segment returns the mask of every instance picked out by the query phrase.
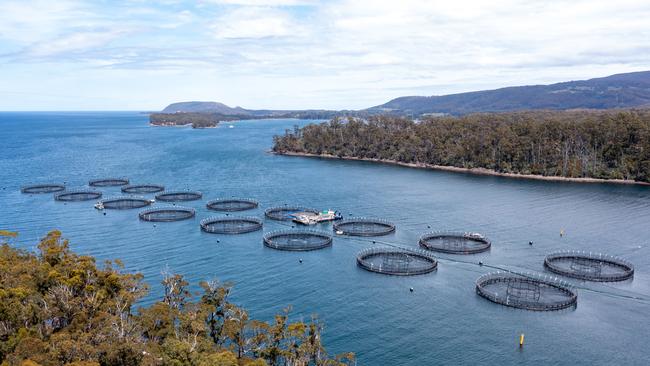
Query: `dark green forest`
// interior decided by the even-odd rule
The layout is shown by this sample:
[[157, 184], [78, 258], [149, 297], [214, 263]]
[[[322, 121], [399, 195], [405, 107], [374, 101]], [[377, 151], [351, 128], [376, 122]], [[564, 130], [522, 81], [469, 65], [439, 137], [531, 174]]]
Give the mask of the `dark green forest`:
[[458, 117], [430, 117], [415, 121], [399, 117], [380, 116], [363, 119], [354, 118], [334, 119], [327, 123], [313, 124], [287, 131], [281, 136], [274, 136], [274, 152], [281, 153], [289, 152], [396, 161], [406, 163], [489, 169], [497, 172], [578, 178], [622, 179], [650, 182], [650, 110], [585, 111], [538, 111], [474, 114]]
[[191, 291], [188, 282], [179, 274], [163, 273], [163, 292], [158, 300], [146, 308], [137, 306], [149, 289], [141, 274], [126, 272], [120, 261], [107, 261], [99, 266], [93, 257], [75, 254], [59, 231], [52, 231], [38, 243], [38, 251], [34, 253], [17, 249], [10, 245], [18, 234], [0, 230], [0, 366], [52, 366], [59, 365], [82, 366], [155, 366], [159, 365], [186, 366], [281, 366], [341, 366], [354, 364], [354, 355], [346, 354], [329, 358], [321, 342], [322, 325], [315, 317], [307, 321], [290, 321], [289, 309], [277, 314], [271, 322], [253, 319], [246, 310], [230, 301], [232, 284], [212, 280], [200, 282], [201, 291]]

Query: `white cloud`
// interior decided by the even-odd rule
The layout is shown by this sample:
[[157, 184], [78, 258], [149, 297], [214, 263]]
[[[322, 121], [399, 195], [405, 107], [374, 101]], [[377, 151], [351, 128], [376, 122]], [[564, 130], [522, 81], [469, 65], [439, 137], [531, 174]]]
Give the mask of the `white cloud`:
[[[115, 88], [115, 83], [110, 76], [119, 72], [121, 78], [135, 85], [114, 93], [126, 97], [122, 90], [130, 90], [145, 97], [143, 108], [157, 107], [159, 100], [214, 99], [249, 107], [288, 108], [362, 108], [404, 94], [439, 94], [530, 83], [546, 83], [650, 68], [650, 2], [633, 0], [522, 1], [518, 0], [468, 1], [360, 0], [311, 1], [307, 0], [216, 0], [193, 3], [127, 3], [26, 0], [0, 1], [0, 54], [0, 62], [38, 75], [39, 62], [69, 66], [65, 70], [97, 68], [96, 88]], [[171, 82], [192, 84], [186, 88], [151, 89], [153, 75], [160, 70]], [[48, 78], [48, 70], [44, 64], [39, 76]], [[6, 79], [12, 75], [0, 68], [0, 77]], [[214, 85], [228, 85], [227, 93]], [[37, 78], [31, 88], [41, 88]]]
[[212, 27], [214, 30], [215, 37], [227, 39], [230, 38], [256, 38], [279, 37], [294, 35], [300, 32], [298, 24], [293, 22], [289, 14], [284, 11], [265, 7], [243, 7], [227, 12], [218, 18]]

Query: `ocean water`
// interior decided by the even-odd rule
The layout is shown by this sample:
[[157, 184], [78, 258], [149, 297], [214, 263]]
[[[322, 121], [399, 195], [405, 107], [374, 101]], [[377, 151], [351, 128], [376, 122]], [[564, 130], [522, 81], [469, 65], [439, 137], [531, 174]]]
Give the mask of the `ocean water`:
[[[286, 120], [242, 121], [207, 130], [149, 127], [145, 114], [128, 112], [120, 113], [0, 113], [3, 140], [0, 146], [0, 228], [20, 231], [17, 245], [32, 250], [39, 238], [52, 229], [60, 229], [76, 251], [104, 259], [121, 258], [129, 271], [142, 271], [152, 289], [144, 305], [162, 296], [159, 282], [163, 268], [185, 275], [195, 286], [200, 280], [216, 278], [235, 283], [232, 301], [250, 310], [252, 316], [268, 320], [285, 306], [292, 305], [291, 319], [307, 319], [314, 313], [325, 323], [324, 341], [329, 353], [355, 351], [360, 365], [499, 364], [503, 365], [538, 364], [624, 364], [647, 365], [650, 359], [647, 348], [650, 318], [650, 187], [543, 182], [422, 170], [368, 163], [269, 155], [273, 135], [310, 121]], [[262, 217], [265, 207], [288, 204], [341, 210], [345, 215], [376, 217], [394, 222], [398, 229], [391, 235], [374, 239], [335, 238], [332, 248], [304, 253], [275, 251], [262, 246], [262, 231], [239, 235], [213, 235], [200, 232], [199, 220], [217, 214], [204, 209], [206, 200], [231, 196], [251, 197], [260, 201], [260, 208], [243, 214]], [[578, 288], [578, 307], [557, 312], [533, 312], [513, 309], [491, 303], [475, 294], [475, 279], [495, 268], [543, 273], [544, 254], [561, 249], [575, 249], [610, 253], [630, 260], [637, 266], [634, 279], [620, 283], [598, 284], [571, 280]], [[88, 179], [126, 175], [134, 183], [159, 183], [170, 189], [189, 189], [202, 191], [205, 199], [181, 204], [198, 209], [195, 220], [154, 224], [138, 221], [137, 210], [97, 212], [92, 202], [56, 203], [50, 195], [24, 195], [19, 190], [24, 183], [65, 182], [70, 188], [86, 186]], [[419, 235], [437, 229], [477, 231], [489, 237], [494, 244], [489, 252], [471, 256], [441, 255], [437, 272], [414, 277], [395, 277], [367, 272], [356, 266], [355, 256], [361, 249], [384, 244], [416, 247]], [[288, 224], [265, 220], [263, 232], [287, 228]], [[105, 188], [104, 197], [120, 195], [119, 188]], [[527, 342], [521, 350], [518, 345], [518, 334], [525, 333]], [[331, 231], [330, 225], [321, 225], [322, 230]]]

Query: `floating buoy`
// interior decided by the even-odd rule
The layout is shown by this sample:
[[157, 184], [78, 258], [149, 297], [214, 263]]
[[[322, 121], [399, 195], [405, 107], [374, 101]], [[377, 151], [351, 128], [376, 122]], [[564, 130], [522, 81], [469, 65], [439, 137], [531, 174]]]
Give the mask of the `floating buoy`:
[[106, 212], [103, 212], [103, 215], [106, 216]]
[[431, 226], [429, 225], [427, 225], [427, 228], [431, 228]]
[[562, 229], [560, 231], [560, 237], [563, 237], [565, 233], [565, 231], [566, 230]]
[[220, 240], [217, 240], [217, 243], [220, 243]]
[[411, 291], [409, 292], [414, 292], [414, 288], [412, 287], [411, 286], [409, 290]]
[[519, 344], [520, 348], [523, 347], [524, 343], [524, 336], [523, 332], [520, 336], [519, 340]]
[[300, 258], [299, 261], [301, 264], [303, 262], [302, 258]]
[[533, 241], [529, 241], [529, 245], [533, 246], [531, 245], [533, 245]]
[[478, 262], [479, 266], [482, 266], [484, 264], [482, 263], [484, 262], [480, 261]]

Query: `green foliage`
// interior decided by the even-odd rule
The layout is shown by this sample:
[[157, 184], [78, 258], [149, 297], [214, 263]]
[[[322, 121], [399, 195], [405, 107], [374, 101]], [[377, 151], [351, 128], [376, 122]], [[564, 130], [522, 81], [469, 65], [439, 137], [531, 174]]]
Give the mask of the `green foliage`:
[[221, 121], [227, 121], [235, 119], [235, 118], [213, 113], [152, 113], [149, 117], [151, 124], [161, 126], [179, 126], [190, 125], [194, 128], [204, 128], [215, 127]]
[[645, 110], [635, 111], [570, 111], [558, 112], [544, 111], [470, 115], [462, 117], [433, 117], [417, 121], [384, 116], [363, 120], [351, 118], [344, 122], [338, 119], [322, 124], [314, 124], [286, 131], [284, 135], [274, 137], [274, 151], [318, 154], [402, 162], [406, 163], [489, 169], [497, 172], [569, 177], [583, 177], [609, 179], [624, 179], [650, 182], [650, 112]]
[[134, 305], [148, 292], [141, 275], [123, 272], [120, 261], [106, 262], [101, 268], [96, 265], [94, 258], [75, 254], [58, 231], [51, 231], [38, 245], [39, 252], [35, 254], [14, 248], [5, 242], [0, 245], [0, 365], [44, 366], [65, 365], [89, 366], [176, 365], [181, 366], [351, 365], [354, 359], [344, 355], [329, 359], [320, 342], [321, 325], [314, 319], [310, 324], [288, 322], [288, 310], [277, 316], [273, 324], [251, 319], [245, 310], [228, 301], [231, 285], [213, 281], [200, 283], [204, 293], [194, 302], [187, 282], [181, 275], [164, 272], [162, 300], [135, 312]]

